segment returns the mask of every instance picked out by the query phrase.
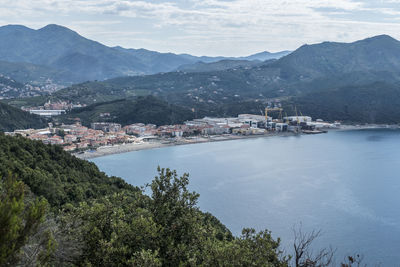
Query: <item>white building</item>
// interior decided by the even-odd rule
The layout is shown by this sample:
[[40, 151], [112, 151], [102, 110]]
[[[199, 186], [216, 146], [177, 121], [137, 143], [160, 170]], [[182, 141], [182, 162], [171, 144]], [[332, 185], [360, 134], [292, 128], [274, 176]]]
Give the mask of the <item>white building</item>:
[[65, 110], [30, 110], [28, 111], [32, 114], [35, 114], [40, 116], [44, 116], [48, 117], [62, 115], [60, 114], [65, 114]]
[[289, 117], [284, 117], [284, 120], [291, 122], [294, 121], [294, 122], [298, 121], [300, 123], [305, 122], [303, 123], [307, 123], [312, 121], [312, 118], [308, 116], [287, 116]]

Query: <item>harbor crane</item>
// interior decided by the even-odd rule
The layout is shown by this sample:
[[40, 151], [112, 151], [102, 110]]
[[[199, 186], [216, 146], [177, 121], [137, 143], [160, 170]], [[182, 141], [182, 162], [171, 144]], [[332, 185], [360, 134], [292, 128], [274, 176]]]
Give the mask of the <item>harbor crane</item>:
[[280, 117], [283, 117], [281, 116], [283, 109], [284, 108], [273, 107], [275, 108], [270, 108], [266, 107], [265, 110], [265, 119], [268, 120], [268, 112], [277, 111], [281, 112], [280, 113]]

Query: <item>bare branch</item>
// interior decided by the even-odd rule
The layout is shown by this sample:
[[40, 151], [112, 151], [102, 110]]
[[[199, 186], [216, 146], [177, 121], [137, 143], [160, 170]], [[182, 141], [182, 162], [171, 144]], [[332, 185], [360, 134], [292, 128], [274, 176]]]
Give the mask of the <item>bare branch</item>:
[[295, 253], [294, 258], [296, 267], [322, 267], [329, 266], [332, 264], [335, 251], [332, 247], [322, 249], [316, 253], [313, 253], [312, 249], [312, 245], [315, 240], [321, 235], [321, 230], [314, 230], [308, 233], [304, 233], [302, 230], [302, 224], [300, 224], [299, 227], [293, 227], [294, 239], [294, 251]]

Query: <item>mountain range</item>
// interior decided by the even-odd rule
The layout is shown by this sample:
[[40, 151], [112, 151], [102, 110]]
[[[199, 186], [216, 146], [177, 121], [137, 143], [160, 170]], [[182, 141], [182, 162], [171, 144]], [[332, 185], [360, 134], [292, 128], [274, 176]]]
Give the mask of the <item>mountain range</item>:
[[[62, 26], [52, 24], [36, 30], [20, 25], [9, 25], [0, 27], [0, 73], [24, 81], [36, 81], [45, 78], [49, 78], [59, 83], [66, 84], [92, 80], [103, 80], [120, 76], [141, 75], [172, 71], [183, 65], [193, 64], [199, 62], [209, 63], [225, 59], [235, 59], [220, 57], [198, 57], [186, 54], [161, 53], [144, 49], [127, 49], [120, 47], [109, 47], [95, 41], [90, 40], [67, 28]], [[289, 53], [289, 51], [274, 53], [264, 52], [246, 57], [240, 58], [240, 60], [253, 60], [262, 61], [268, 59], [281, 57]], [[16, 65], [19, 69], [18, 77], [14, 77]]]
[[[148, 95], [159, 97], [173, 104], [196, 110], [200, 116], [209, 114], [214, 116], [233, 115], [240, 112], [259, 112], [259, 104], [266, 105], [272, 101], [281, 101], [289, 113], [296, 104], [299, 109], [309, 112], [315, 117], [325, 119], [364, 122], [393, 122], [400, 118], [392, 118], [397, 112], [392, 112], [393, 116], [386, 119], [387, 112], [385, 108], [396, 109], [397, 90], [400, 79], [400, 42], [387, 35], [381, 35], [351, 43], [339, 43], [327, 42], [311, 45], [305, 45], [278, 60], [272, 60], [246, 65], [246, 64], [227, 69], [223, 67], [219, 70], [219, 65], [227, 61], [231, 64], [238, 62], [226, 60], [215, 63], [197, 64], [197, 70], [207, 64], [210, 68], [198, 71], [178, 71], [144, 76], [120, 77], [98, 82], [86, 82], [56, 92], [50, 98], [92, 104], [105, 101]], [[345, 115], [341, 112], [334, 112], [338, 108], [344, 108], [337, 103], [344, 101], [346, 94], [349, 98], [351, 93], [351, 98], [360, 98], [357, 102], [356, 110]], [[383, 103], [376, 106], [367, 103]], [[332, 110], [329, 114], [325, 110]], [[235, 107], [239, 105], [243, 108]]]
[[[108, 108], [115, 109], [113, 101], [123, 99], [134, 99], [141, 96], [151, 95], [169, 103], [194, 111], [194, 117], [209, 115], [214, 116], [229, 116], [244, 112], [260, 113], [261, 108], [273, 102], [280, 102], [288, 113], [292, 112], [295, 106], [316, 118], [354, 122], [393, 123], [400, 120], [396, 99], [400, 93], [400, 42], [387, 35], [381, 35], [350, 43], [324, 42], [319, 44], [305, 45], [280, 58], [261, 61], [256, 60], [228, 59], [215, 58], [216, 62], [204, 57], [202, 62], [181, 65], [170, 72], [162, 72], [150, 75], [123, 76], [101, 81], [94, 81], [77, 84], [58, 91], [50, 96], [9, 101], [9, 103], [19, 105], [38, 105], [49, 100], [55, 101], [62, 100], [90, 105], [107, 102], [101, 109]], [[163, 55], [171, 58], [170, 63], [180, 58], [176, 65], [183, 63], [182, 58], [192, 58], [188, 55], [161, 54], [152, 51], [142, 65], [149, 65]], [[151, 52], [144, 50], [127, 50], [119, 47], [112, 49], [121, 53], [129, 53], [132, 57], [143, 58]], [[88, 108], [81, 111], [80, 116], [85, 117], [84, 112], [92, 110]], [[47, 26], [52, 28], [60, 26]]]

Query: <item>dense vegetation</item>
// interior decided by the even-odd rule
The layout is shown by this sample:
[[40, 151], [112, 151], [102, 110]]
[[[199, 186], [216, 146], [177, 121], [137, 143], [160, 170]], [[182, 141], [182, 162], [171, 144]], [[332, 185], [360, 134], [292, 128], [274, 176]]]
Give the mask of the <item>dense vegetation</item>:
[[32, 141], [28, 139], [20, 137], [13, 138], [1, 134], [0, 137], [1, 148], [0, 153], [0, 174], [5, 177], [10, 171], [19, 177], [24, 183], [30, 187], [31, 191], [37, 195], [45, 197], [49, 202], [51, 206], [60, 207], [67, 203], [78, 203], [81, 201], [113, 193], [123, 189], [138, 190], [125, 183], [122, 179], [114, 177], [108, 177], [103, 173], [98, 171], [97, 167], [92, 163], [80, 160], [63, 151], [62, 147], [56, 146], [48, 146], [44, 145], [39, 141]]
[[[219, 105], [211, 105], [207, 103], [188, 103], [184, 106], [172, 105], [156, 97], [150, 96], [145, 97], [140, 97], [132, 99], [124, 99], [98, 103], [90, 105], [84, 108], [77, 109], [59, 117], [54, 118], [54, 122], [60, 122], [69, 123], [74, 122], [78, 117], [84, 125], [90, 125], [91, 122], [107, 121], [120, 123], [124, 125], [141, 122], [144, 123], [152, 123], [158, 125], [180, 124], [187, 120], [195, 118], [202, 118], [205, 116], [236, 116], [243, 113], [261, 114], [265, 106], [263, 103], [254, 101], [235, 101], [229, 102]], [[110, 116], [104, 116], [104, 113], [110, 113]]]
[[321, 90], [295, 98], [291, 103], [293, 107], [294, 103], [302, 113], [309, 115], [316, 119], [320, 118], [331, 121], [337, 120], [356, 123], [362, 122], [367, 123], [377, 123], [398, 124], [400, 121], [400, 110], [398, 104], [400, 101], [400, 84], [390, 84], [382, 82], [377, 82], [371, 84], [360, 86], [347, 86], [327, 91]]
[[263, 64], [259, 61], [237, 60], [222, 60], [220, 61], [210, 63], [198, 62], [197, 62], [193, 64], [185, 65], [180, 66], [178, 69], [179, 71], [190, 72], [203, 72], [218, 71], [231, 69], [245, 67], [249, 68], [258, 65], [259, 65]]
[[0, 134], [0, 172], [3, 177], [0, 181], [0, 248], [0, 265], [5, 266], [23, 265], [64, 266], [288, 266], [288, 261], [279, 248], [279, 240], [274, 240], [268, 231], [256, 232], [251, 229], [244, 229], [241, 237], [235, 237], [212, 215], [200, 211], [197, 206], [198, 194], [188, 191], [188, 175], [178, 176], [176, 172], [168, 169], [159, 169], [159, 174], [150, 185], [151, 196], [145, 195], [141, 189], [129, 185], [119, 178], [106, 176], [92, 163], [78, 159], [63, 151], [60, 147], [47, 145], [19, 137], [11, 137]]
[[34, 115], [11, 106], [0, 102], [0, 131], [12, 131], [16, 129], [37, 128], [46, 127], [46, 121], [38, 116]]
[[[92, 122], [109, 121], [120, 123], [124, 125], [135, 123], [150, 123], [158, 125], [165, 125], [182, 123], [186, 120], [192, 119], [194, 115], [192, 111], [182, 107], [171, 105], [166, 102], [152, 96], [145, 97], [140, 97], [134, 100], [130, 100], [126, 99], [100, 103], [91, 105], [87, 107], [71, 110], [73, 111], [56, 119], [67, 123], [69, 122], [73, 122], [75, 118], [79, 118], [83, 124], [88, 125]], [[109, 116], [104, 116], [104, 113], [109, 113]]]

